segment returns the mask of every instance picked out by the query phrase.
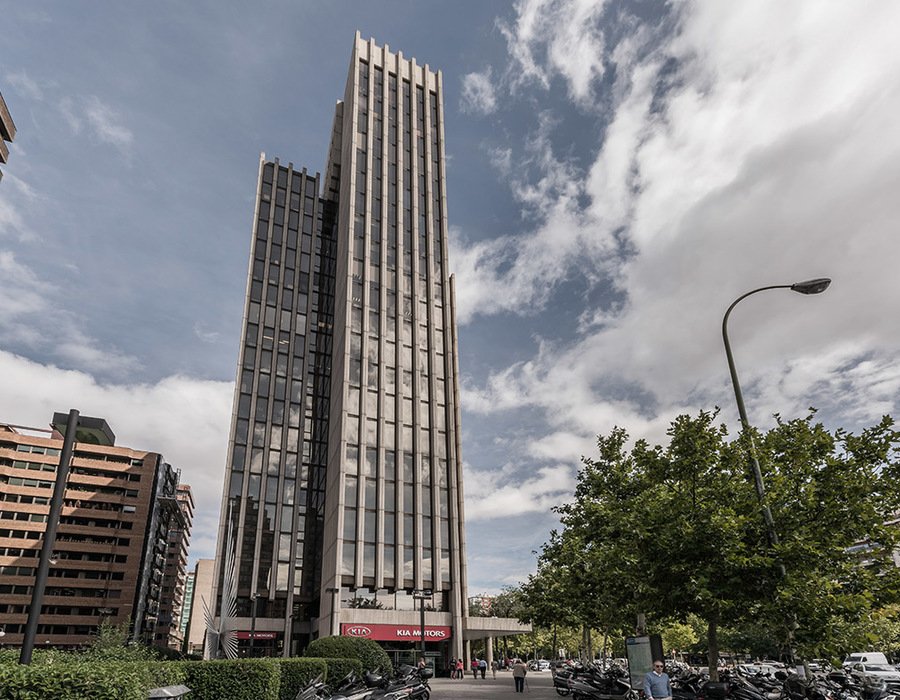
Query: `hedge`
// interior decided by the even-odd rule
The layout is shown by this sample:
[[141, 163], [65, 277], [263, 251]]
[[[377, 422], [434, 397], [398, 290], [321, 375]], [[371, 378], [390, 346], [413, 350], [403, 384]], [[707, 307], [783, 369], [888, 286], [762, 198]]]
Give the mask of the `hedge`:
[[365, 670], [361, 662], [356, 659], [346, 658], [322, 658], [321, 660], [327, 663], [328, 668], [326, 678], [327, 683], [331, 686], [340, 681], [352, 672], [361, 677]]
[[66, 660], [58, 663], [35, 663], [26, 666], [6, 663], [0, 665], [0, 700], [42, 700], [50, 698], [54, 700], [146, 700], [148, 689], [159, 686], [183, 683], [187, 673], [180, 663], [80, 662]]
[[146, 700], [148, 689], [182, 683], [192, 689], [192, 700], [293, 700], [300, 689], [318, 675], [333, 683], [339, 681], [350, 672], [361, 674], [365, 668], [358, 660], [349, 658], [266, 658], [208, 661], [86, 662], [75, 659], [73, 655], [44, 655], [26, 667], [14, 662], [12, 654], [3, 654], [0, 663], [0, 700]]
[[334, 658], [345, 658], [356, 659], [361, 663], [364, 670], [379, 673], [383, 675], [391, 673], [392, 667], [390, 658], [380, 645], [370, 639], [338, 636], [331, 636], [318, 639], [311, 642], [304, 653], [305, 657]]
[[293, 700], [301, 689], [307, 685], [310, 681], [321, 674], [323, 680], [329, 676], [331, 669], [325, 659], [303, 658], [277, 658], [280, 679], [279, 700]]
[[255, 659], [215, 660], [195, 662], [183, 662], [183, 667], [186, 671], [185, 684], [193, 691], [190, 697], [194, 700], [279, 700], [280, 671], [278, 661], [265, 658]]

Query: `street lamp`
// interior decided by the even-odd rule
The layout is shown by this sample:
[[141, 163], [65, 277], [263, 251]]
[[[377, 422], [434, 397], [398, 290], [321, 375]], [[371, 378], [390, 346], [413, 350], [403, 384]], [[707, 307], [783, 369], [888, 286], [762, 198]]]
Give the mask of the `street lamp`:
[[433, 594], [432, 590], [428, 589], [417, 589], [412, 592], [413, 598], [419, 600], [420, 604], [420, 635], [421, 657], [424, 661], [425, 657], [425, 600], [431, 598]]
[[56, 477], [37, 567], [19, 661], [23, 666], [31, 663], [40, 614], [51, 563], [55, 563], [53, 552], [70, 465], [72, 459], [80, 415], [78, 410], [71, 409], [67, 417], [63, 444], [56, 473]]
[[[751, 464], [756, 492], [765, 523], [768, 540], [773, 548], [777, 546], [779, 542], [773, 518], [767, 503], [764, 484], [756, 449], [747, 415], [727, 332], [727, 323], [731, 312], [738, 303], [747, 297], [760, 292], [772, 289], [788, 289], [806, 295], [823, 293], [831, 283], [831, 278], [817, 278], [792, 284], [772, 285], [755, 289], [740, 296], [728, 307], [722, 322], [722, 331], [725, 349], [743, 433], [746, 437], [751, 459]], [[784, 577], [786, 572], [783, 562], [778, 560], [779, 573]], [[788, 626], [790, 631], [795, 624], [792, 620]]]
[[257, 593], [252, 596], [252, 607], [251, 628], [249, 649], [248, 656], [252, 658], [254, 655], [256, 621], [258, 605], [258, 600], [262, 597], [262, 594]]

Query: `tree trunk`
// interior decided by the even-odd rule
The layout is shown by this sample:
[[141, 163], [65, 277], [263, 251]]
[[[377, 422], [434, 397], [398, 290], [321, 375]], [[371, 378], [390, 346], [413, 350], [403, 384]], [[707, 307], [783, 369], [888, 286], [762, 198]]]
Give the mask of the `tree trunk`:
[[586, 628], [586, 635], [588, 656], [589, 660], [593, 662], [594, 656], [592, 638], [592, 631], [589, 625]]
[[605, 627], [603, 630], [603, 638], [601, 655], [603, 668], [606, 669], [607, 667], [607, 661], [608, 655], [607, 653], [609, 636], [608, 633], [608, 628]]
[[553, 628], [553, 641], [552, 658], [557, 659], [559, 655], [558, 652], [557, 627], [554, 621]]
[[718, 682], [718, 660], [719, 652], [717, 632], [717, 620], [711, 617], [708, 621], [708, 653], [709, 675], [710, 681], [714, 682]]

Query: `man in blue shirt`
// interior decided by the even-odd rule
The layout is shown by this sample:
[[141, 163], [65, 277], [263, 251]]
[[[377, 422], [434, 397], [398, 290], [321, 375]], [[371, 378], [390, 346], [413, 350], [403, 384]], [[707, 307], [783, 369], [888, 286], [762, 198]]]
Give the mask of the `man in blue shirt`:
[[664, 671], [664, 664], [662, 660], [655, 660], [653, 664], [653, 670], [647, 673], [644, 680], [644, 692], [647, 700], [672, 700], [672, 695], [670, 679]]

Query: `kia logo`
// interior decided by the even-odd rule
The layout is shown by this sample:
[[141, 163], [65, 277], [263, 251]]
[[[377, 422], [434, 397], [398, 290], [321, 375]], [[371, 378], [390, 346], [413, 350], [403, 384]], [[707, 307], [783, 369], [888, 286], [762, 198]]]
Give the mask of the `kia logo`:
[[346, 633], [348, 636], [359, 637], [366, 637], [370, 636], [372, 632], [371, 632], [370, 628], [363, 626], [355, 626], [346, 628]]

